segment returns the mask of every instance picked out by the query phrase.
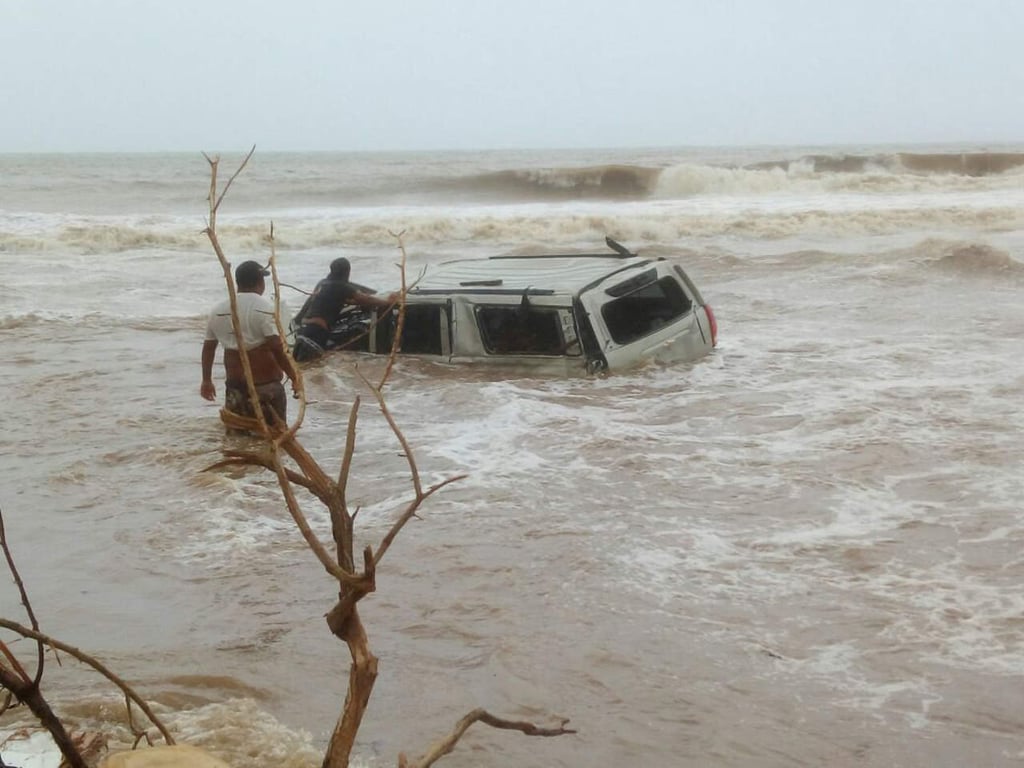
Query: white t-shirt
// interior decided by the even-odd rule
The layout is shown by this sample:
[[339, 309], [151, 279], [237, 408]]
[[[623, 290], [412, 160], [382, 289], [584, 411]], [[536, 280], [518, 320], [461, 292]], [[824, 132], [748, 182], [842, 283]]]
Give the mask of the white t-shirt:
[[[251, 292], [239, 292], [237, 296], [238, 316], [246, 350], [259, 346], [269, 338], [280, 335], [274, 317], [274, 304], [259, 294]], [[206, 341], [216, 340], [227, 349], [238, 350], [232, 323], [229, 297], [225, 299], [212, 309], [209, 315], [206, 334]]]

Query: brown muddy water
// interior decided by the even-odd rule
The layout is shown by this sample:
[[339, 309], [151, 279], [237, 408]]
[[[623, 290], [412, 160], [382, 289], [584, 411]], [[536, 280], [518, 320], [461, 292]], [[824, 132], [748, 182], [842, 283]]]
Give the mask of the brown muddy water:
[[[386, 288], [394, 281], [394, 251], [382, 230], [410, 220], [413, 268], [466, 253], [508, 252], [527, 244], [587, 249], [611, 232], [647, 253], [680, 253], [721, 323], [719, 348], [707, 360], [601, 378], [551, 379], [401, 360], [387, 395], [427, 483], [468, 474], [429, 500], [380, 564], [377, 591], [360, 605], [381, 670], [357, 749], [357, 765], [394, 765], [398, 751], [419, 752], [473, 707], [544, 724], [566, 716], [579, 734], [542, 740], [476, 726], [443, 764], [453, 766], [1011, 766], [1024, 764], [1024, 487], [1021, 400], [1024, 395], [1024, 226], [1019, 178], [902, 174], [868, 169], [858, 174], [752, 170], [686, 154], [661, 157], [662, 195], [632, 200], [509, 201], [481, 207], [450, 199], [451, 183], [428, 205], [320, 203], [282, 213], [278, 236], [299, 232], [278, 258], [286, 282], [308, 286], [338, 252], [352, 257], [356, 279]], [[4, 408], [0, 500], [12, 549], [43, 630], [100, 658], [151, 700], [179, 739], [205, 747], [237, 766], [316, 766], [345, 694], [348, 656], [323, 623], [336, 592], [288, 517], [273, 477], [259, 470], [201, 471], [242, 439], [225, 436], [215, 407], [197, 396], [204, 310], [220, 296], [219, 267], [200, 239], [204, 167], [193, 158], [139, 159], [137, 173], [167, 179], [152, 206], [118, 199], [73, 205], [91, 159], [30, 169], [50, 179], [50, 197], [0, 196]], [[376, 546], [409, 496], [408, 469], [384, 421], [364, 396], [351, 492], [360, 543]], [[341, 461], [348, 409], [381, 362], [338, 355], [305, 370], [311, 401], [301, 439], [328, 468]], [[69, 720], [129, 740], [115, 691], [68, 659], [50, 659], [43, 690]], [[256, 230], [267, 217], [251, 205], [221, 221], [235, 259], [263, 253]], [[300, 156], [257, 163], [252, 183], [272, 187], [285, 168], [312, 167], [324, 158]], [[530, 168], [551, 158], [462, 158], [482, 175], [517, 162]], [[13, 584], [0, 591], [0, 616], [25, 620]], [[651, 157], [560, 158], [565, 163], [655, 164]], [[302, 497], [314, 529], [327, 540], [330, 525], [310, 498]], [[428, 178], [435, 165], [407, 157]]]

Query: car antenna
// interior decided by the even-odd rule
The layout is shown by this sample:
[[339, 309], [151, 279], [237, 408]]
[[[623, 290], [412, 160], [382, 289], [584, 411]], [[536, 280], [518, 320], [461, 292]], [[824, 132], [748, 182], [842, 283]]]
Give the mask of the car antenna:
[[635, 254], [631, 252], [624, 246], [619, 243], [615, 240], [608, 236], [605, 239], [607, 245], [614, 250], [623, 258], [627, 258], [635, 256]]

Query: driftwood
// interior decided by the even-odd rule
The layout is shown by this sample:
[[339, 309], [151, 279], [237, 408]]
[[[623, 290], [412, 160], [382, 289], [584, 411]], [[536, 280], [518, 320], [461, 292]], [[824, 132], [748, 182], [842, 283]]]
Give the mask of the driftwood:
[[[395, 364], [405, 319], [406, 253], [401, 233], [394, 234], [401, 256], [399, 267], [402, 288], [398, 302], [398, 319], [391, 351], [379, 380], [372, 383], [359, 373], [399, 445], [408, 465], [413, 492], [376, 548], [367, 545], [356, 559], [354, 525], [357, 510], [349, 511], [346, 492], [356, 445], [358, 417], [361, 401], [357, 395], [349, 413], [345, 444], [336, 480], [299, 443], [297, 434], [305, 413], [306, 397], [299, 373], [296, 389], [301, 411], [293, 424], [268, 424], [258, 406], [252, 419], [222, 409], [221, 418], [228, 427], [252, 431], [263, 438], [263, 448], [253, 451], [232, 451], [206, 471], [233, 465], [258, 466], [275, 473], [289, 512], [313, 554], [338, 584], [338, 598], [325, 617], [330, 631], [347, 645], [351, 659], [347, 692], [342, 712], [333, 730], [323, 762], [323, 768], [346, 768], [377, 676], [378, 660], [373, 654], [357, 606], [362, 598], [376, 590], [376, 570], [394, 540], [430, 496], [465, 475], [454, 476], [424, 488], [412, 449], [389, 408], [384, 393]], [[564, 720], [558, 728], [544, 729], [531, 724], [502, 720], [480, 709], [467, 714], [450, 734], [429, 749], [425, 756], [411, 764], [403, 754], [398, 765], [410, 768], [425, 768], [450, 751], [473, 722], [481, 722], [494, 727], [518, 730], [528, 735], [551, 736], [574, 732], [566, 729]], [[237, 299], [228, 262], [216, 234], [216, 215], [227, 191], [252, 156], [254, 146], [220, 192], [217, 187], [218, 159], [205, 156], [210, 166], [209, 219], [205, 231], [221, 265], [229, 293], [235, 338], [241, 338], [237, 312]], [[325, 507], [330, 520], [334, 550], [333, 556], [313, 531], [295, 493], [295, 485], [307, 490]], [[238, 345], [251, 402], [258, 402], [245, 346]], [[276, 297], [280, 294], [272, 223], [269, 238], [271, 251], [270, 264]], [[278, 330], [284, 340], [278, 303], [276, 308]], [[285, 467], [284, 456], [295, 466]]]

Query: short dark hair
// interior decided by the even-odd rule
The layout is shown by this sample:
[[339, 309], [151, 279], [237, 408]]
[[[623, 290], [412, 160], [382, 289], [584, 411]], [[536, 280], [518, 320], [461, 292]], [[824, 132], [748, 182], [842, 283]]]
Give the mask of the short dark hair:
[[348, 280], [351, 268], [349, 260], [343, 257], [339, 257], [331, 262], [330, 269], [331, 278], [343, 280]]
[[237, 267], [235, 271], [235, 280], [237, 288], [249, 288], [254, 287], [259, 283], [260, 279], [270, 274], [269, 271], [256, 261], [249, 260], [244, 262]]

